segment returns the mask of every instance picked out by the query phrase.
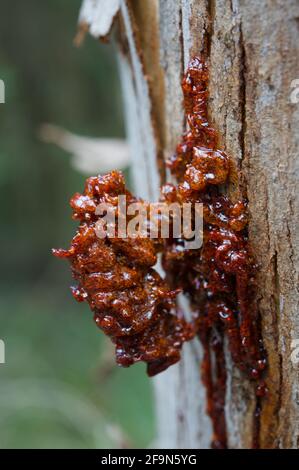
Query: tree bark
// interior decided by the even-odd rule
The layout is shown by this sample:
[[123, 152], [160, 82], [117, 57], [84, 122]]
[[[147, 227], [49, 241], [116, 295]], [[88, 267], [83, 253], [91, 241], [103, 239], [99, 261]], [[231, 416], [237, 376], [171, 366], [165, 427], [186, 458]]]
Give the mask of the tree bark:
[[[267, 374], [268, 396], [262, 403], [260, 430], [260, 444], [262, 448], [297, 448], [299, 444], [299, 366], [291, 362], [292, 340], [299, 338], [298, 253], [298, 192], [296, 186], [298, 181], [299, 105], [290, 101], [292, 80], [299, 78], [298, 52], [299, 6], [297, 0], [119, 0], [118, 5], [117, 28], [120, 70], [124, 95], [127, 129], [132, 151], [134, 180], [137, 194], [151, 200], [158, 200], [160, 183], [172, 179], [165, 169], [164, 160], [173, 153], [185, 126], [180, 83], [183, 71], [191, 57], [204, 51], [208, 57], [210, 68], [210, 116], [222, 137], [222, 147], [234, 160], [241, 176], [239, 186], [230, 188], [231, 194], [247, 193], [250, 213], [249, 234], [259, 268], [257, 297], [262, 319], [262, 335], [268, 354], [269, 367]], [[200, 380], [201, 344], [196, 340], [184, 346], [182, 361], [154, 379], [157, 414], [157, 446], [172, 448], [208, 448], [211, 440], [211, 423], [205, 412], [205, 390]], [[253, 385], [231, 364], [228, 351], [228, 375], [225, 413], [228, 427], [228, 444], [230, 448], [249, 448], [252, 443], [255, 396]], [[96, 28], [97, 23], [96, 6], [100, 1], [85, 0], [81, 12], [81, 24], [87, 24], [95, 36], [101, 35]], [[86, 7], [94, 9], [86, 16]]]

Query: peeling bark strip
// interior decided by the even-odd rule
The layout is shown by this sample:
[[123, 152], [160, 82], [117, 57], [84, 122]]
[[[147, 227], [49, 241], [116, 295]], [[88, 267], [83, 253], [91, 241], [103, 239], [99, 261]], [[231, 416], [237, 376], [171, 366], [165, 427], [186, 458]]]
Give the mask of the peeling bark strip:
[[[120, 57], [129, 138], [131, 142], [137, 192], [143, 197], [156, 199], [160, 180], [157, 155], [163, 154], [165, 159], [171, 155], [184, 128], [180, 82], [183, 70], [190, 57], [205, 51], [210, 55], [210, 115], [223, 138], [222, 146], [234, 159], [243, 176], [241, 186], [231, 183], [231, 198], [247, 193], [251, 217], [249, 228], [250, 242], [254, 249], [259, 266], [258, 283], [258, 302], [262, 317], [262, 329], [269, 362], [268, 380], [269, 396], [261, 408], [260, 447], [299, 447], [299, 368], [290, 361], [292, 339], [299, 339], [298, 252], [298, 192], [296, 188], [299, 171], [298, 159], [299, 137], [299, 105], [290, 103], [291, 81], [299, 77], [299, 50], [298, 31], [299, 6], [297, 0], [279, 0], [270, 3], [257, 0], [177, 0], [133, 0], [129, 2], [121, 1], [121, 22], [126, 31], [128, 48]], [[158, 423], [157, 446], [176, 448], [203, 448], [209, 446], [211, 431], [209, 419], [206, 415], [204, 390], [199, 377], [199, 362], [202, 357], [201, 346], [194, 343], [186, 346], [182, 362], [155, 379]], [[253, 387], [229, 361], [226, 395], [226, 416], [229, 448], [250, 448], [254, 431], [252, 417], [256, 405]], [[157, 40], [160, 40], [160, 60], [157, 59]], [[153, 37], [155, 46], [151, 54], [151, 43], [147, 38]], [[91, 3], [95, 6], [102, 2], [85, 0], [84, 4]], [[100, 21], [93, 16], [94, 25]]]

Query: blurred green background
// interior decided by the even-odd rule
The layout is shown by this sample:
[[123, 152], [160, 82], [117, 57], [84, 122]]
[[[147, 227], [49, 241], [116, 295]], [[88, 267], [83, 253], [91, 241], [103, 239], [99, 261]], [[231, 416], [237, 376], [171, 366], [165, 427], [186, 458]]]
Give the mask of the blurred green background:
[[151, 386], [142, 364], [121, 371], [111, 360], [111, 350], [109, 344], [94, 324], [88, 306], [74, 302], [69, 290], [71, 278], [67, 264], [51, 256], [51, 247], [67, 247], [76, 225], [70, 218], [69, 198], [75, 192], [82, 189], [85, 177], [72, 169], [67, 154], [52, 145], [46, 145], [39, 140], [37, 133], [39, 126], [45, 122], [55, 123], [73, 132], [89, 136], [122, 137], [124, 133], [120, 93], [115, 56], [112, 45], [103, 45], [88, 36], [79, 50], [72, 45], [81, 0], [25, 1], [1, 0], [0, 35], [0, 77], [6, 85], [6, 104], [0, 104], [0, 187], [2, 214], [1, 221], [1, 263], [0, 338], [6, 342], [6, 365], [0, 365], [0, 448], [86, 448], [145, 447], [153, 440], [154, 426]]

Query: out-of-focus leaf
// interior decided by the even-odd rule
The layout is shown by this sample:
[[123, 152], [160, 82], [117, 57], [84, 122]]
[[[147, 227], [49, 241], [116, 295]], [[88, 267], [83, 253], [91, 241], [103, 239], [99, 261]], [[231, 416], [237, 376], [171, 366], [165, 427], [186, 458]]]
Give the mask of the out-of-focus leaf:
[[84, 174], [88, 175], [108, 172], [113, 169], [118, 169], [123, 170], [129, 166], [129, 148], [127, 143], [124, 139], [110, 138], [95, 138], [80, 136], [67, 131], [60, 127], [50, 124], [45, 124], [41, 126], [39, 133], [41, 139], [45, 142], [55, 144], [72, 155], [71, 163], [74, 168]]

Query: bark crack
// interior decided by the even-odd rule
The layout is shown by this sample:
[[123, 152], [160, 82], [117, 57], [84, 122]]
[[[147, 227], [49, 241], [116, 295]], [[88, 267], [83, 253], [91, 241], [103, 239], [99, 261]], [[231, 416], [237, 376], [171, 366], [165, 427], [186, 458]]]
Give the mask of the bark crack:
[[212, 40], [214, 32], [215, 11], [215, 0], [208, 0], [207, 3], [207, 13], [208, 23], [206, 26], [206, 35], [205, 33], [206, 39], [206, 57], [210, 57], [211, 54]]
[[246, 52], [242, 28], [242, 24], [240, 21], [240, 48], [241, 52], [240, 57], [240, 77], [239, 98], [241, 114], [241, 126], [239, 134], [239, 140], [241, 153], [241, 157], [238, 162], [238, 166], [240, 171], [242, 170], [242, 163], [245, 158], [246, 144], [246, 118], [247, 120], [246, 111]]

